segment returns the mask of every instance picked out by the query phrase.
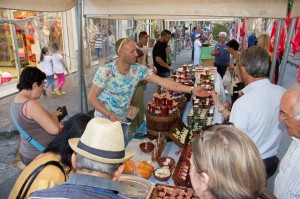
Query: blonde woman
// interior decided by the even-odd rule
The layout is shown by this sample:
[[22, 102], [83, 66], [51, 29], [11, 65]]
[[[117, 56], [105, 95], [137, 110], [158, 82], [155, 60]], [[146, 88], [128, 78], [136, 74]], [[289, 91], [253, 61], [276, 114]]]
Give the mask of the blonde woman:
[[193, 154], [190, 161], [191, 164], [190, 177], [194, 190], [199, 197], [205, 199], [246, 199], [257, 198], [263, 192], [265, 183], [265, 175], [264, 166], [257, 148], [248, 136], [242, 131], [232, 126], [224, 125], [215, 126], [204, 132], [202, 136], [198, 136], [193, 143]]
[[262, 34], [258, 36], [257, 46], [259, 46], [263, 48], [269, 52], [270, 43], [270, 39], [269, 35], [265, 34]]

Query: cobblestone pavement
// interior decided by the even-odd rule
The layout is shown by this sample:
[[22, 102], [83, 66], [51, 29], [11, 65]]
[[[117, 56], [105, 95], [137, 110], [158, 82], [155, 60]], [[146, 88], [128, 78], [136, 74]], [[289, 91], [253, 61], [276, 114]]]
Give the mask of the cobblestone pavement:
[[[15, 95], [7, 97], [0, 100], [0, 193], [0, 199], [6, 199], [14, 183], [21, 171], [20, 169], [14, 167], [12, 164], [13, 159], [17, 148], [19, 136], [9, 116], [9, 108], [12, 100]], [[46, 110], [55, 110], [58, 106], [66, 105], [70, 116], [71, 116], [78, 112], [78, 102], [77, 79], [77, 73], [74, 73], [67, 76], [64, 89], [67, 93], [65, 95], [59, 96], [54, 95], [42, 96], [39, 101]], [[175, 56], [177, 61], [172, 63], [172, 66], [176, 69], [184, 64], [191, 64], [191, 50], [185, 49]], [[297, 69], [293, 67], [288, 67], [284, 79], [284, 87], [289, 88], [296, 84]], [[279, 158], [281, 159], [285, 153], [291, 140], [286, 134], [283, 134], [278, 154]], [[93, 76], [97, 68], [97, 65], [91, 69], [85, 71], [85, 76], [87, 91], [88, 93]], [[149, 83], [145, 95], [145, 103], [152, 100], [152, 95], [157, 89], [156, 85]], [[270, 190], [273, 190], [273, 185], [276, 174], [268, 181], [268, 186]], [[88, 109], [93, 109], [90, 105]]]

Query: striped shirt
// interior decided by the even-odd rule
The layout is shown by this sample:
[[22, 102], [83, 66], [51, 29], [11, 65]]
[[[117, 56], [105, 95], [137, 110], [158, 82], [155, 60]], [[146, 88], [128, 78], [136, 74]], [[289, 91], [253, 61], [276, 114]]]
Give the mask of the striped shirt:
[[101, 32], [96, 32], [94, 33], [95, 37], [95, 48], [102, 48], [102, 44], [104, 40], [103, 33]]
[[30, 199], [52, 198], [59, 199], [65, 199], [69, 198], [76, 199], [82, 199], [86, 198], [93, 199], [125, 199], [128, 198], [120, 194], [119, 184], [109, 179], [94, 176], [78, 174], [72, 174], [67, 182], [58, 186], [48, 189], [37, 191], [31, 194]]
[[274, 192], [278, 199], [293, 199], [300, 198], [300, 139], [294, 138], [293, 136], [293, 140], [289, 147], [288, 151], [287, 152], [283, 158], [280, 164], [279, 172], [275, 180]]

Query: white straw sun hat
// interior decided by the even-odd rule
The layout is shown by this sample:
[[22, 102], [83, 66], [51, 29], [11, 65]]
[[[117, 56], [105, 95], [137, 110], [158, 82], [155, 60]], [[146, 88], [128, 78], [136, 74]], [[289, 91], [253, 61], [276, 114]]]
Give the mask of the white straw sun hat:
[[120, 122], [113, 122], [109, 120], [101, 118], [93, 118], [88, 124], [81, 138], [73, 138], [68, 141], [71, 148], [77, 153], [82, 156], [91, 160], [103, 163], [108, 163], [113, 164], [122, 163], [127, 160], [134, 156], [135, 152], [129, 152], [125, 151], [124, 138], [122, 128]]

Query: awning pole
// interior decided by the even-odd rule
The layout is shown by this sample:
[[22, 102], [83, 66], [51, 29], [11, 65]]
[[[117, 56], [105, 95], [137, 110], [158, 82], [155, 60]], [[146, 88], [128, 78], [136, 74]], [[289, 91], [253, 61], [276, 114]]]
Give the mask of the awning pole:
[[77, 31], [78, 55], [78, 94], [79, 104], [79, 108], [78, 112], [83, 113], [83, 93], [82, 84], [83, 72], [82, 67], [83, 63], [82, 58], [82, 20], [82, 0], [78, 0], [78, 2], [75, 10], [76, 12]]
[[275, 46], [273, 51], [273, 55], [271, 67], [270, 72], [269, 79], [272, 83], [272, 80], [274, 76], [276, 64], [278, 48], [279, 47], [280, 35], [282, 27], [282, 20], [280, 19], [278, 19], [278, 23], [275, 41]]
[[288, 57], [290, 51], [290, 47], [291, 43], [290, 42], [292, 38], [294, 31], [295, 23], [297, 18], [293, 18], [290, 26], [288, 32], [288, 36], [285, 45], [285, 49], [282, 61], [280, 65], [280, 71], [278, 81], [278, 85], [280, 85], [282, 86], [284, 74], [285, 73], [286, 65]]

